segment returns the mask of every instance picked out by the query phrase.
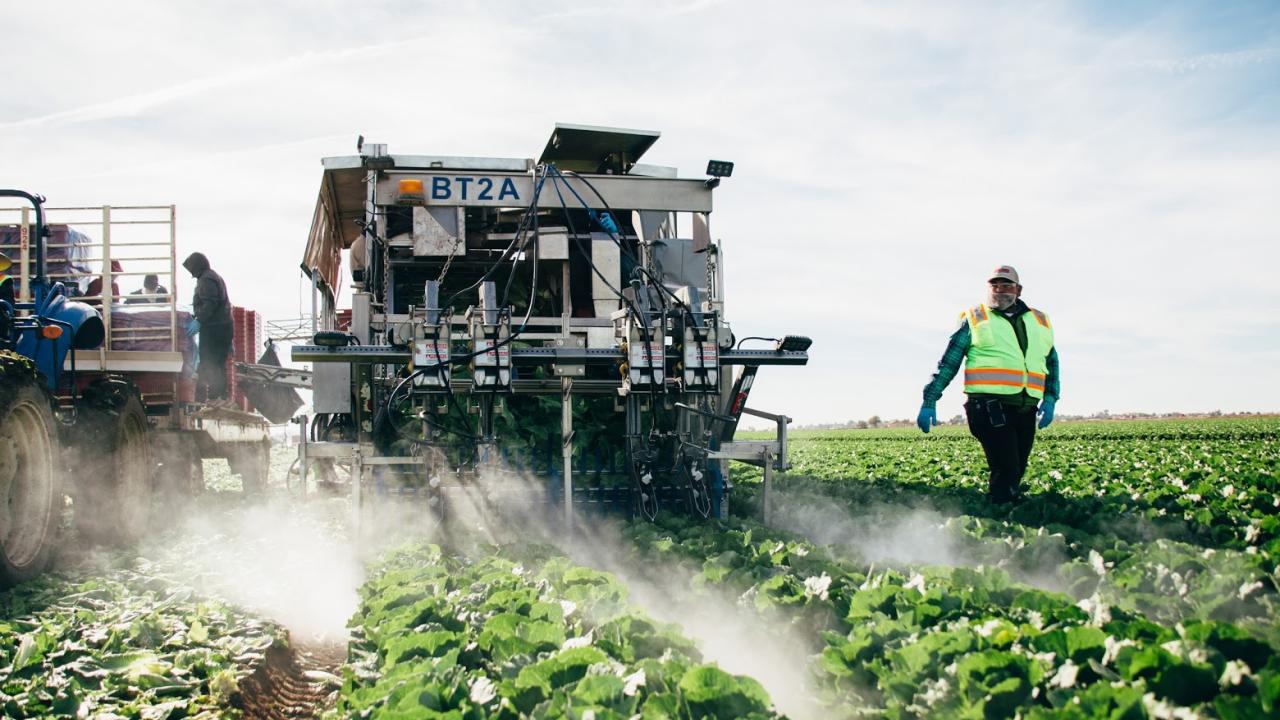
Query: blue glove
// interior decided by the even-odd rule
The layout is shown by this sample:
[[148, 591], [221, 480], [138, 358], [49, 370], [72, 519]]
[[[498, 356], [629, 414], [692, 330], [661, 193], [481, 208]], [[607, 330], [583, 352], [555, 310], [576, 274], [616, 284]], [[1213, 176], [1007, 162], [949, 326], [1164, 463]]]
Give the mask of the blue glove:
[[613, 235], [618, 234], [618, 227], [615, 221], [608, 212], [596, 214], [593, 210], [591, 216], [605, 231]]
[[193, 317], [186, 326], [186, 334], [189, 336], [193, 336], [200, 332], [200, 324], [198, 320]]
[[1038, 428], [1043, 429], [1047, 427], [1052, 423], [1054, 416], [1055, 400], [1051, 398], [1046, 397], [1042, 402], [1039, 409], [1040, 419], [1038, 424]]
[[925, 433], [929, 433], [931, 425], [937, 425], [936, 409], [928, 406], [923, 406], [920, 411], [917, 418], [917, 426]]

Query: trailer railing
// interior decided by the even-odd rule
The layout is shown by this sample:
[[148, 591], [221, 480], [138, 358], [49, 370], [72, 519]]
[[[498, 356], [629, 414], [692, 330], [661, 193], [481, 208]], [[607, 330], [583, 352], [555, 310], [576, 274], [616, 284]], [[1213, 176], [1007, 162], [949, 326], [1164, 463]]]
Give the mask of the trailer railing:
[[[180, 351], [177, 301], [179, 280], [176, 258], [176, 207], [172, 205], [104, 206], [45, 207], [46, 227], [66, 226], [87, 237], [89, 242], [77, 242], [67, 233], [66, 242], [46, 243], [46, 257], [66, 255], [66, 261], [55, 260], [64, 271], [47, 273], [49, 279], [63, 282], [77, 295], [75, 299], [96, 306], [102, 314], [106, 333], [102, 351], [134, 350], [143, 342], [152, 350]], [[30, 246], [27, 232], [16, 232], [22, 239], [17, 245], [18, 258], [12, 257], [12, 246], [0, 246], [16, 265], [13, 275], [19, 280], [19, 300], [30, 301], [30, 282], [35, 266], [34, 250]], [[112, 315], [135, 305], [168, 312], [168, 324], [157, 327], [132, 327], [113, 321]], [[0, 207], [0, 230], [30, 227], [35, 217], [30, 207]], [[155, 275], [166, 292], [146, 293], [141, 281], [148, 275]], [[132, 292], [120, 289], [121, 281], [127, 279], [140, 288]], [[77, 266], [93, 268], [96, 264], [97, 271], [77, 271]]]

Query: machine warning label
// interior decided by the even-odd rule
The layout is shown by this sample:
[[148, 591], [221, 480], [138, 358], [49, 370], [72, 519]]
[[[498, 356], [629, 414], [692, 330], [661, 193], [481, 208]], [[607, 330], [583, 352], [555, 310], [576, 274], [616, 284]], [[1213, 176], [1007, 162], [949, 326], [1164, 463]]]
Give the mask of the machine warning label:
[[686, 367], [713, 367], [717, 365], [718, 350], [715, 342], [708, 342], [700, 345], [696, 344], [692, 344], [686, 345], [684, 355], [684, 363]]
[[665, 362], [665, 350], [662, 341], [651, 341], [648, 345], [649, 351], [645, 353], [645, 343], [631, 343], [629, 347], [630, 363], [631, 367], [647, 367], [651, 365], [663, 366]]
[[447, 363], [450, 357], [448, 344], [428, 341], [415, 340], [413, 358], [415, 366], [420, 367]]
[[479, 339], [475, 341], [475, 351], [477, 354], [475, 360], [475, 364], [479, 366], [490, 366], [494, 365], [507, 366], [510, 364], [510, 345], [504, 344], [496, 349], [492, 348], [493, 342], [486, 340]]

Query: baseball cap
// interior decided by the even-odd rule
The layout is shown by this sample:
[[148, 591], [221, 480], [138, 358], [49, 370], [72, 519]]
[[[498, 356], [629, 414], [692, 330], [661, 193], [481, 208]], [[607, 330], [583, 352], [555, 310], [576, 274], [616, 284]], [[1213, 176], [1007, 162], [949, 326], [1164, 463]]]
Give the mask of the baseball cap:
[[1007, 280], [1016, 284], [1020, 284], [1018, 273], [1012, 266], [1003, 265], [995, 268], [990, 275], [989, 280], [1000, 279]]

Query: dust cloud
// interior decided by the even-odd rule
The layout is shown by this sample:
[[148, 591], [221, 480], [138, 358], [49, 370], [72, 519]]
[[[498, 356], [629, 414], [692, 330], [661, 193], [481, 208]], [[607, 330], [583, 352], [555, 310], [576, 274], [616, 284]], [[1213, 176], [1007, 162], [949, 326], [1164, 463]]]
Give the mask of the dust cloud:
[[833, 503], [831, 499], [807, 494], [775, 491], [770, 526], [807, 538], [818, 545], [830, 548], [839, 554], [864, 563], [904, 569], [921, 565], [964, 567], [996, 566], [1005, 569], [1015, 581], [1050, 591], [1064, 591], [1068, 585], [1058, 570], [1070, 560], [1064, 543], [1061, 548], [1046, 543], [1036, 552], [1019, 555], [1020, 545], [999, 539], [979, 539], [968, 537], [954, 525], [960, 518], [945, 515], [929, 507], [882, 504], [851, 506]]
[[779, 710], [789, 717], [801, 720], [814, 720], [828, 716], [815, 700], [817, 693], [810, 685], [809, 667], [813, 657], [822, 650], [818, 634], [764, 618], [753, 609], [739, 605], [735, 595], [708, 589], [693, 591], [690, 571], [676, 565], [657, 563], [649, 559], [637, 563], [636, 554], [621, 546], [618, 530], [608, 523], [597, 528], [584, 530], [573, 543], [562, 549], [576, 562], [610, 572], [628, 587], [631, 602], [657, 620], [677, 625], [709, 661], [713, 661], [727, 672], [749, 676], [761, 683]]
[[347, 622], [358, 606], [357, 590], [363, 579], [362, 567], [353, 545], [347, 541], [345, 527], [347, 505], [343, 499], [316, 499], [307, 501], [277, 496], [259, 504], [231, 506], [194, 512], [182, 519], [174, 530], [165, 534], [168, 541], [141, 552], [175, 568], [175, 573], [199, 592], [243, 607], [287, 627], [295, 641], [322, 644], [347, 641]]

